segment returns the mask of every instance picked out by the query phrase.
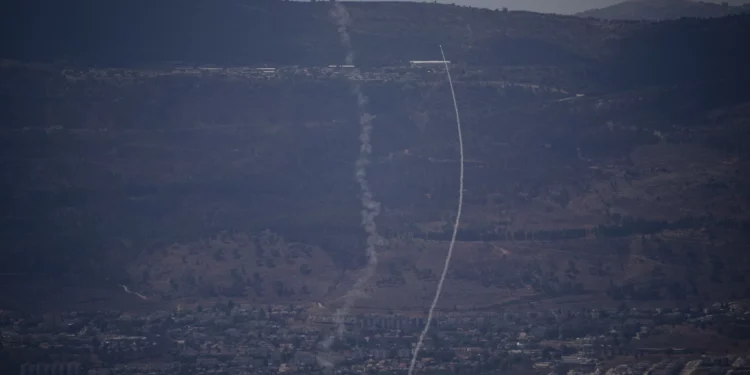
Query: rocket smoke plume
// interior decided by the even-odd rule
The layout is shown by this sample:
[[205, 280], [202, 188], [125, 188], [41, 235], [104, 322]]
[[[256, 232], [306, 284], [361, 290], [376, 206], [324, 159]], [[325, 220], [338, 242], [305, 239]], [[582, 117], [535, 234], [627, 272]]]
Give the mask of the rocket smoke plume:
[[450, 263], [455, 243], [461, 215], [463, 202], [464, 182], [464, 153], [460, 117], [455, 94], [449, 69], [442, 46], [440, 46], [441, 52], [447, 75], [452, 95], [456, 118], [460, 157], [459, 190], [459, 196], [457, 212], [450, 243], [444, 266], [433, 301], [430, 307], [425, 327], [421, 333], [416, 346], [414, 350], [408, 373], [408, 375], [412, 375], [419, 352], [423, 344], [424, 338], [428, 332], [433, 318], [433, 314], [442, 292], [443, 286]]
[[126, 285], [118, 284], [126, 293], [132, 294], [143, 300], [147, 300], [149, 299], [145, 296], [137, 292], [131, 291]]
[[[372, 120], [375, 118], [366, 111], [367, 97], [363, 94], [359, 83], [354, 79], [349, 79], [352, 83], [352, 93], [356, 96], [360, 117], [359, 121], [361, 127], [359, 156], [355, 165], [355, 177], [360, 187], [360, 197], [362, 206], [361, 215], [361, 222], [367, 235], [366, 248], [368, 263], [363, 273], [355, 283], [350, 293], [345, 296], [344, 305], [335, 312], [335, 320], [338, 324], [336, 333], [336, 337], [340, 337], [344, 331], [343, 318], [347, 316], [353, 305], [355, 297], [362, 294], [365, 287], [374, 274], [378, 263], [377, 254], [375, 248], [381, 240], [376, 228], [375, 219], [380, 211], [380, 205], [374, 198], [367, 179], [366, 169], [369, 164], [372, 151], [370, 140], [372, 129]], [[348, 28], [350, 20], [349, 14], [344, 5], [338, 2], [334, 2], [331, 14], [336, 19], [341, 42], [346, 50], [345, 61], [347, 65], [353, 65], [354, 59]], [[325, 349], [329, 349], [335, 337], [331, 336], [324, 340], [321, 344]], [[358, 70], [354, 69], [350, 78], [358, 74]]]

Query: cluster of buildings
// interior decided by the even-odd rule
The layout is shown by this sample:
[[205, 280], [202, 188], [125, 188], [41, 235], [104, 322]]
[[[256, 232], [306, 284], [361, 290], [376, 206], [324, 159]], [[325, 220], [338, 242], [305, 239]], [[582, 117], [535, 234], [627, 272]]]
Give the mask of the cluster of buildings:
[[[339, 318], [322, 305], [310, 306], [280, 305], [263, 306], [235, 305], [232, 301], [211, 306], [135, 315], [121, 312], [76, 312], [58, 315], [37, 316], [7, 311], [0, 312], [0, 330], [3, 350], [15, 373], [23, 375], [218, 374], [321, 374], [404, 373], [408, 368], [415, 342], [426, 320], [420, 314], [362, 314]], [[702, 369], [719, 374], [750, 373], [750, 358], [739, 344], [735, 353], [725, 352], [709, 353], [683, 342], [655, 345], [649, 340], [677, 327], [723, 333], [729, 341], [742, 341], [743, 330], [750, 326], [750, 308], [741, 303], [671, 309], [632, 309], [626, 308], [570, 310], [561, 309], [495, 312], [452, 312], [439, 314], [426, 340], [417, 365], [421, 373], [493, 373], [499, 370], [542, 374], [646, 373], [662, 375], [691, 374]], [[337, 340], [328, 341], [333, 332], [343, 324], [345, 333]]]
[[70, 362], [68, 363], [37, 363], [33, 364], [25, 363], [20, 367], [20, 375], [82, 375], [80, 363], [74, 362]]
[[450, 65], [450, 61], [410, 61], [408, 65], [359, 70], [355, 65], [343, 64], [335, 64], [319, 67], [311, 66], [307, 67], [293, 66], [269, 67], [240, 67], [234, 68], [204, 67], [182, 67], [173, 69], [170, 73], [178, 75], [193, 75], [198, 76], [216, 74], [228, 77], [248, 79], [292, 79], [296, 78], [317, 79], [343, 78], [367, 81], [385, 81], [414, 80], [422, 76], [426, 73], [443, 72], [445, 62]]
[[169, 75], [202, 77], [216, 75], [229, 78], [260, 80], [283, 79], [310, 79], [317, 80], [322, 79], [343, 78], [368, 81], [386, 81], [415, 80], [427, 73], [439, 72], [443, 73], [445, 63], [441, 60], [435, 61], [409, 61], [409, 65], [360, 70], [354, 65], [344, 64], [333, 64], [325, 66], [311, 66], [307, 67], [299, 66], [228, 67], [208, 66], [179, 66], [166, 70], [162, 69], [154, 70], [145, 69], [141, 70], [111, 69], [91, 69], [83, 71], [68, 69], [64, 70], [64, 76], [70, 80], [80, 80], [89, 78], [106, 79], [128, 80]]
[[481, 67], [456, 66], [449, 61], [435, 60], [433, 61], [411, 61], [400, 66], [360, 69], [354, 65], [343, 64], [322, 66], [293, 66], [233, 67], [203, 66], [179, 66], [166, 69], [143, 69], [139, 70], [117, 69], [93, 69], [83, 70], [65, 69], [62, 76], [69, 81], [83, 81], [91, 79], [118, 82], [135, 82], [140, 80], [163, 77], [208, 78], [214, 77], [230, 80], [239, 80], [257, 82], [279, 81], [292, 82], [323, 82], [333, 80], [352, 80], [366, 82], [391, 83], [402, 83], [408, 88], [421, 82], [445, 79], [445, 62], [451, 66], [451, 73], [456, 81], [469, 82], [479, 87], [512, 88], [535, 92], [552, 93], [557, 100], [571, 100], [577, 97], [565, 90], [540, 81], [539, 77], [528, 72], [512, 72], [508, 75], [495, 72], [487, 72]]

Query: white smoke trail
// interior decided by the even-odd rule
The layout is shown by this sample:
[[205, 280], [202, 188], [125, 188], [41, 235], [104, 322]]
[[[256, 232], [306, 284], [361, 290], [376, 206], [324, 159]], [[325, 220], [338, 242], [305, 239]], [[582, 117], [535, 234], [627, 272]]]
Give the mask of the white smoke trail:
[[[363, 94], [359, 83], [352, 78], [352, 92], [356, 97], [359, 110], [361, 131], [360, 136], [360, 153], [355, 165], [355, 177], [360, 187], [362, 209], [361, 214], [361, 222], [367, 235], [366, 248], [368, 263], [363, 273], [355, 283], [350, 293], [346, 295], [344, 305], [335, 312], [334, 318], [338, 325], [335, 336], [330, 336], [320, 344], [326, 349], [329, 349], [335, 338], [342, 336], [345, 328], [343, 321], [350, 311], [353, 305], [355, 297], [363, 294], [363, 289], [375, 273], [378, 262], [377, 254], [375, 247], [380, 244], [381, 238], [378, 234], [375, 219], [380, 211], [380, 205], [374, 198], [367, 179], [366, 169], [369, 164], [372, 151], [371, 143], [372, 123], [374, 117], [367, 112], [367, 97]], [[346, 50], [345, 63], [352, 66], [355, 61], [348, 29], [350, 19], [349, 14], [344, 5], [338, 2], [334, 2], [331, 14], [337, 20], [339, 33], [342, 44]], [[350, 78], [358, 74], [358, 70], [354, 69]]]
[[148, 300], [149, 299], [145, 296], [137, 292], [131, 291], [126, 285], [118, 284], [119, 286], [123, 288], [123, 290], [127, 293], [132, 294], [144, 300]]
[[455, 243], [461, 215], [463, 202], [464, 182], [464, 154], [461, 125], [458, 106], [449, 69], [442, 46], [440, 48], [446, 71], [452, 95], [456, 118], [458, 135], [460, 159], [459, 196], [457, 212], [450, 244], [443, 269], [434, 298], [430, 307], [425, 327], [421, 333], [413, 354], [408, 373], [410, 375], [413, 373], [418, 355], [423, 343], [424, 338], [428, 332], [433, 318], [433, 314], [440, 297], [445, 279], [448, 271]]

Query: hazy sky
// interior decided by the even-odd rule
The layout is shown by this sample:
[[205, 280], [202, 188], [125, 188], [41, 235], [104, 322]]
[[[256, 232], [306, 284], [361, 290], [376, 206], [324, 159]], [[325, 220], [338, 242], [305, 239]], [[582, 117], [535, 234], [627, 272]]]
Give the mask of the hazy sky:
[[[499, 8], [506, 7], [512, 10], [524, 10], [549, 13], [570, 14], [579, 12], [595, 8], [601, 8], [625, 1], [623, 0], [429, 0], [428, 2], [435, 1], [439, 3], [458, 4], [478, 7]], [[724, 0], [732, 4], [749, 2], [750, 0]], [[711, 2], [720, 3], [722, 0], [702, 0], [706, 2]], [[383, 1], [381, 0], [347, 0], [350, 1]], [[423, 0], [413, 0], [421, 2]]]

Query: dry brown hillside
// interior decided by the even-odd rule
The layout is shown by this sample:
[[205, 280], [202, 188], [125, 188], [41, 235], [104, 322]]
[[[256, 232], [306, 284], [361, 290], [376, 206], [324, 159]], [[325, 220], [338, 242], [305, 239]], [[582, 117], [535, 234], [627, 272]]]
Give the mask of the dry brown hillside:
[[[586, 301], [719, 299], [748, 296], [748, 154], [746, 144], [750, 116], [744, 56], [733, 47], [749, 28], [745, 17], [657, 24], [608, 22], [519, 12], [506, 13], [428, 4], [351, 4], [361, 88], [368, 97], [368, 110], [375, 116], [368, 179], [382, 210], [376, 222], [385, 244], [377, 248], [380, 259], [377, 274], [358, 303], [358, 307], [421, 309], [428, 305], [446, 250], [457, 201], [458, 149], [451, 97], [443, 71], [412, 69], [406, 60], [431, 57], [443, 41], [450, 56], [463, 123], [466, 152], [465, 209], [442, 308], [481, 306], [569, 299]], [[269, 43], [268, 62], [242, 52], [231, 56], [219, 45], [214, 56], [206, 53], [207, 41], [189, 33], [181, 43], [198, 42], [194, 52], [215, 62], [166, 63], [141, 49], [152, 44], [122, 46], [141, 60], [126, 68], [101, 68], [113, 56], [84, 49], [67, 63], [4, 61], [0, 70], [0, 152], [5, 168], [1, 186], [3, 247], [0, 262], [7, 272], [49, 277], [52, 295], [64, 279], [69, 287], [108, 288], [107, 296], [123, 296], [122, 283], [162, 304], [220, 298], [260, 302], [322, 301], [335, 306], [365, 265], [364, 241], [354, 164], [359, 151], [359, 114], [346, 72], [325, 68], [343, 55], [325, 4], [279, 4], [296, 11], [282, 14], [270, 7], [268, 19], [292, 17], [299, 27], [254, 43]], [[205, 21], [226, 11], [222, 2], [212, 12], [185, 12]], [[160, 51], [174, 57], [186, 51], [180, 43]], [[271, 75], [253, 70], [262, 63], [279, 68]], [[106, 302], [108, 297], [92, 297], [86, 303]], [[106, 32], [124, 31], [114, 22]], [[691, 45], [676, 42], [689, 34]], [[149, 22], [136, 27], [145, 33]]]

